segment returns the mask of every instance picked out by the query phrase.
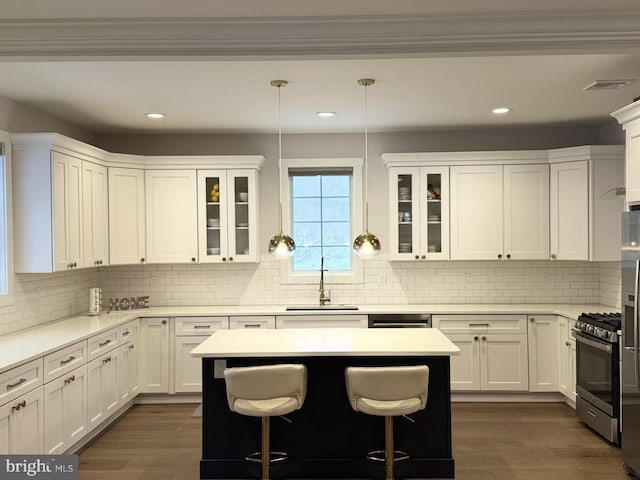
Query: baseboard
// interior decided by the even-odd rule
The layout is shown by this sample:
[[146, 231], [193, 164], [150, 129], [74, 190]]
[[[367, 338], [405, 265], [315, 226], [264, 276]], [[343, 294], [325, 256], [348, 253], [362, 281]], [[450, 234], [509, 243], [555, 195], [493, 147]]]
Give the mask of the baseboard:
[[184, 393], [182, 394], [140, 394], [132, 401], [136, 404], [181, 404], [188, 403], [193, 404], [202, 403], [202, 393]]
[[543, 392], [539, 393], [523, 392], [452, 392], [451, 396], [452, 402], [489, 402], [502, 403], [515, 402], [513, 403], [533, 402], [541, 403], [560, 402], [565, 403], [575, 409], [575, 403], [560, 393], [554, 392]]

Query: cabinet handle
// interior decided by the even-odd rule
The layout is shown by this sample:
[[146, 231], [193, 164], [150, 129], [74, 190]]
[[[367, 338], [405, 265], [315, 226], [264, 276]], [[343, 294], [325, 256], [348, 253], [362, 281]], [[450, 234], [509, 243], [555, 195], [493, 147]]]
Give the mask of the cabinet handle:
[[68, 359], [64, 360], [60, 360], [60, 364], [63, 365], [64, 365], [76, 359], [76, 357], [74, 356], [70, 356]]
[[99, 265], [99, 261], [97, 259], [95, 262], [94, 260], [94, 265], [97, 265], [95, 266]]
[[479, 337], [478, 336], [474, 336], [474, 341], [478, 341], [479, 339]]
[[130, 331], [124, 331], [123, 333], [122, 331], [122, 336], [128, 336], [130, 333]]
[[66, 379], [65, 379], [64, 383], [66, 384], [71, 383], [74, 381], [75, 381], [75, 375], [73, 375], [71, 376]]
[[110, 342], [111, 344], [111, 339], [107, 339], [107, 340], [101, 343], [99, 343], [99, 347], [102, 347], [108, 345]]
[[25, 378], [21, 378], [19, 381], [13, 384], [7, 384], [7, 390], [14, 388], [26, 382], [28, 380]]
[[226, 260], [226, 257], [222, 257], [222, 261], [225, 262], [226, 262], [227, 258]]
[[132, 350], [134, 349], [134, 345], [132, 343], [130, 346], [129, 344], [129, 349]]
[[502, 254], [498, 254], [497, 257], [498, 259], [502, 259]]
[[567, 346], [571, 346], [571, 342], [570, 341], [566, 341], [565, 344]]
[[415, 259], [418, 260], [419, 260], [419, 255], [415, 255]]
[[484, 335], [482, 338], [482, 341], [486, 341], [487, 339], [486, 335], [485, 337]]
[[102, 259], [98, 261], [98, 264], [101, 265], [103, 264], [103, 260]]
[[229, 257], [229, 261], [233, 261], [233, 257]]
[[489, 323], [469, 323], [470, 328], [471, 327], [484, 326], [489, 327]]
[[192, 262], [195, 262], [196, 260], [195, 256], [194, 258], [193, 256], [191, 259]]
[[557, 255], [555, 254], [551, 254], [551, 259], [556, 259], [557, 257]]
[[167, 324], [167, 320], [162, 320], [162, 325], [166, 325]]
[[73, 268], [73, 263], [69, 263], [67, 266], [67, 268]]
[[145, 262], [145, 258], [143, 257], [144, 258], [140, 258], [140, 262], [143, 263]]
[[261, 325], [259, 324], [246, 324], [242, 327], [245, 328], [261, 328]]
[[194, 325], [193, 328], [196, 329], [209, 329], [212, 327], [209, 325]]
[[109, 357], [108, 357], [104, 359], [103, 360], [103, 364], [105, 364], [111, 361], [112, 359], [110, 355]]
[[421, 259], [425, 260], [423, 259], [426, 259], [426, 255], [422, 255], [421, 258]]
[[27, 401], [23, 400], [16, 405], [12, 407], [12, 410], [16, 410], [16, 411], [21, 409], [22, 408], [26, 407], [26, 402]]
[[508, 259], [512, 258], [511, 257], [511, 254], [507, 254], [506, 257]]

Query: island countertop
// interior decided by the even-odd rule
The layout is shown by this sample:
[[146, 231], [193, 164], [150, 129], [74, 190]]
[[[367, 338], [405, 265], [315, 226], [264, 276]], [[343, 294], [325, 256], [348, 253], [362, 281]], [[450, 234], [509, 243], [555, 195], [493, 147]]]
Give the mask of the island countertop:
[[212, 358], [250, 357], [345, 356], [447, 356], [460, 354], [460, 350], [443, 334], [437, 329], [360, 329], [338, 328], [311, 328], [307, 329], [285, 329], [279, 330], [259, 329], [220, 330], [215, 332], [191, 352], [192, 356]]

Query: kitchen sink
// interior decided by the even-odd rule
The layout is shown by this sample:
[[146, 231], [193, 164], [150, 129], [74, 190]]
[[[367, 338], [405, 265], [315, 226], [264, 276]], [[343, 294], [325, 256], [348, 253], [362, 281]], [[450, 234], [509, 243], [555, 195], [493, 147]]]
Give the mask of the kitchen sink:
[[301, 305], [299, 306], [287, 306], [285, 311], [316, 311], [339, 310], [359, 310], [358, 306], [352, 305], [326, 305], [322, 306], [318, 305]]

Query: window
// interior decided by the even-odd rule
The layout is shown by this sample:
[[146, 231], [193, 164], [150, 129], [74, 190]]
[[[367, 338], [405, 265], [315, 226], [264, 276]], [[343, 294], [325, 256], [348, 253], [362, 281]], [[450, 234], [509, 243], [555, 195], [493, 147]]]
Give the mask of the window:
[[13, 273], [12, 264], [12, 246], [11, 237], [12, 233], [11, 216], [11, 163], [10, 159], [11, 147], [9, 135], [7, 132], [0, 131], [0, 305], [7, 305], [12, 303], [12, 277]]
[[292, 258], [282, 265], [282, 283], [317, 283], [322, 258], [324, 258], [324, 268], [328, 271], [325, 276], [327, 283], [362, 283], [362, 263], [352, 252], [352, 241], [362, 228], [362, 159], [282, 159], [281, 186], [283, 194], [283, 221], [286, 229], [293, 237], [296, 244], [296, 251]]

